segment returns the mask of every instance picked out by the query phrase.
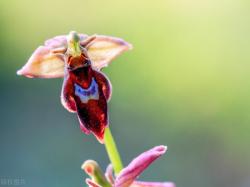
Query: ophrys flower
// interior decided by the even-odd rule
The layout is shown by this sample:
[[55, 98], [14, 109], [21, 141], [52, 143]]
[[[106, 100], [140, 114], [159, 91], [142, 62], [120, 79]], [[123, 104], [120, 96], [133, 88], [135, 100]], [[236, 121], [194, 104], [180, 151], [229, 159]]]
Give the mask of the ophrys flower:
[[112, 90], [110, 82], [107, 77], [100, 70], [105, 67], [116, 57], [125, 51], [132, 48], [130, 44], [119, 38], [99, 35], [88, 36], [84, 34], [78, 34], [72, 30], [67, 37], [66, 35], [57, 36], [46, 41], [44, 45], [37, 48], [23, 68], [16, 73], [19, 75], [23, 75], [30, 78], [56, 78], [63, 77], [64, 79], [61, 95], [61, 100], [64, 107], [70, 112], [77, 113], [79, 120], [81, 130], [87, 134], [92, 133], [96, 136], [99, 141], [103, 142], [105, 127], [109, 124], [108, 120], [107, 103], [111, 97]]

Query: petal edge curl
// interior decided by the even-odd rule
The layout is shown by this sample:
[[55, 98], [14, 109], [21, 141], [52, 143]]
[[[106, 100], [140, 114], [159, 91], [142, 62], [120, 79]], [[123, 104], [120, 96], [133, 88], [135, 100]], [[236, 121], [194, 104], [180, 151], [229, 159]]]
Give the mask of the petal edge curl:
[[141, 154], [133, 160], [132, 161], [129, 165], [120, 172], [116, 179], [115, 183], [115, 187], [129, 187], [144, 170], [154, 161], [166, 152], [167, 148], [166, 146], [160, 145], [162, 146], [157, 146]]

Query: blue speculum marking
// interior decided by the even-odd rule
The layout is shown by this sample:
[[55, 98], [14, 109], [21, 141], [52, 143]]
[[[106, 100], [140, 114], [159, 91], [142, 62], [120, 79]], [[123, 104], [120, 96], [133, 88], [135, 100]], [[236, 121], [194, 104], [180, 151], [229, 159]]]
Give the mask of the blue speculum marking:
[[98, 86], [94, 78], [92, 78], [92, 81], [89, 87], [90, 88], [85, 89], [83, 88], [79, 85], [75, 83], [74, 85], [75, 89], [75, 95], [78, 96], [83, 103], [87, 103], [90, 99], [97, 100], [99, 99]]

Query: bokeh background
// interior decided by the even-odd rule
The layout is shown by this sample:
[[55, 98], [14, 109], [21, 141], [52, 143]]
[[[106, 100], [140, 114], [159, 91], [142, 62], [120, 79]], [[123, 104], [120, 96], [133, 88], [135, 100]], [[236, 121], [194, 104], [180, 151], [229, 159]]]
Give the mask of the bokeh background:
[[152, 1], [78, 0], [65, 1], [1, 0], [0, 5], [0, 110], [0, 179], [21, 179], [26, 181], [19, 186], [36, 187], [54, 187], [85, 186], [84, 181], [85, 175], [80, 168], [83, 161], [90, 158], [98, 161], [104, 169], [109, 162], [104, 147], [98, 143], [93, 136], [86, 136], [80, 132], [76, 116], [66, 111], [61, 105], [59, 97], [63, 79], [29, 79], [17, 76], [16, 72], [27, 60], [33, 51], [47, 39], [60, 34], [66, 34], [71, 30], [89, 34], [96, 33], [121, 37], [135, 45], [133, 51], [127, 52], [117, 59], [104, 71], [113, 83], [113, 96], [109, 105], [111, 126], [125, 165], [134, 157], [145, 150], [159, 144], [169, 145], [167, 154], [151, 166], [140, 178], [144, 180], [161, 181], [167, 180], [174, 181], [178, 187], [250, 187], [250, 50], [250, 1], [236, 0], [156, 0]]

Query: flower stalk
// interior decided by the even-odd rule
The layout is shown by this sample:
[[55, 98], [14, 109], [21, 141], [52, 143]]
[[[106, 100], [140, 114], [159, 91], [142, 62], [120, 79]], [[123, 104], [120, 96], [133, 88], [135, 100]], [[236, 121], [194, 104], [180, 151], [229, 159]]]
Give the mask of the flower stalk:
[[123, 166], [119, 153], [115, 142], [109, 127], [108, 126], [105, 130], [104, 138], [104, 142], [107, 153], [109, 157], [110, 161], [112, 164], [115, 174], [118, 175], [119, 173], [123, 168]]

